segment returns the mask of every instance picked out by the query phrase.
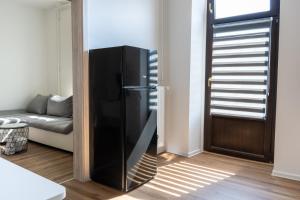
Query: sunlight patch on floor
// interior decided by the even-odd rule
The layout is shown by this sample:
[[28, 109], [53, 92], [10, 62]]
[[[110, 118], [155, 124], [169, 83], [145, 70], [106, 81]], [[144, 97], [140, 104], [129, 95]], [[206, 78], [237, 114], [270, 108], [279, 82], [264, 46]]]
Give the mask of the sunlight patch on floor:
[[[114, 198], [112, 200], [136, 200], [141, 198], [135, 197], [136, 193], [135, 192], [143, 191], [150, 195], [147, 197], [156, 199], [150, 194], [158, 192], [165, 196], [169, 199], [176, 198], [184, 198], [184, 195], [197, 192], [199, 190], [222, 181], [236, 175], [235, 173], [229, 172], [223, 170], [206, 167], [201, 165], [195, 164], [188, 162], [181, 161], [170, 164], [164, 166], [158, 167], [157, 174], [154, 179], [153, 179], [139, 188], [127, 194]], [[133, 182], [140, 184], [146, 180], [152, 177], [153, 173], [155, 173], [155, 169], [156, 163], [155, 159], [148, 155], [144, 155], [142, 159], [128, 172], [127, 178]]]
[[176, 159], [176, 155], [167, 153], [165, 153], [159, 156], [162, 158], [167, 162], [169, 162], [173, 160], [174, 159]]
[[123, 195], [118, 197], [112, 198], [110, 199], [113, 200], [142, 200], [140, 198], [136, 198], [131, 196], [129, 194], [127, 195]]
[[200, 189], [219, 182], [229, 178], [236, 174], [229, 172], [217, 169], [205, 167], [205, 166], [193, 164], [188, 162], [179, 162], [163, 166], [158, 168], [158, 172], [155, 178], [146, 184], [144, 186], [150, 189], [160, 192], [164, 193], [166, 195], [176, 197], [180, 197], [183, 195], [195, 192]]

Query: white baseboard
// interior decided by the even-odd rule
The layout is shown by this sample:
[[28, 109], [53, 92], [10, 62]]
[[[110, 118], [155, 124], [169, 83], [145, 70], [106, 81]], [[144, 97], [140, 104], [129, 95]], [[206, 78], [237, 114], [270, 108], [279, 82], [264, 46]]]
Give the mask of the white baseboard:
[[158, 147], [157, 150], [158, 155], [159, 154], [165, 152], [166, 150], [166, 149], [163, 145], [162, 147]]
[[171, 151], [168, 150], [167, 152], [181, 156], [189, 158], [194, 156], [198, 154], [204, 152], [200, 149], [186, 153], [179, 152]]
[[201, 153], [203, 152], [199, 149], [197, 150], [186, 153], [173, 152], [169, 152], [180, 156], [181, 156], [189, 158], [194, 156], [200, 153]]
[[279, 178], [284, 178], [297, 181], [300, 181], [300, 175], [291, 173], [285, 172], [274, 170], [273, 169], [272, 176], [281, 177]]
[[201, 149], [197, 149], [199, 150], [195, 150], [188, 153], [186, 157], [188, 157], [189, 158], [201, 153], [202, 153]]

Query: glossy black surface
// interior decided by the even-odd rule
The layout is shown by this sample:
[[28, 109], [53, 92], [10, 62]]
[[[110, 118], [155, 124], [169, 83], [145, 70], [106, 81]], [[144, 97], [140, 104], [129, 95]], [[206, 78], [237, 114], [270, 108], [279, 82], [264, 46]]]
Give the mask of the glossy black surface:
[[148, 97], [149, 93], [149, 89], [144, 89], [140, 90], [136, 89], [129, 89], [125, 91], [126, 101], [126, 124], [125, 128], [126, 132], [126, 150], [125, 154], [126, 166], [127, 180], [126, 185], [127, 189], [133, 188], [154, 176], [156, 172], [156, 162], [153, 161], [149, 166], [151, 170], [148, 169], [146, 165], [146, 161], [144, 157], [147, 156], [156, 157], [157, 142], [156, 129], [156, 125], [157, 121], [156, 116], [156, 111], [149, 110]]
[[123, 146], [122, 117], [123, 119], [122, 106], [122, 49], [118, 48], [112, 48], [110, 49], [90, 51], [90, 124], [91, 160], [91, 176], [94, 181], [100, 181], [117, 188], [122, 188], [123, 166], [122, 167], [123, 151], [122, 153]]
[[123, 50], [123, 59], [124, 63], [123, 68], [124, 73], [123, 80], [123, 85], [124, 87], [128, 86], [132, 86], [143, 87], [148, 86], [148, 57], [149, 51], [142, 49], [136, 48], [124, 47]]
[[[147, 50], [124, 46], [126, 47], [120, 47], [92, 50], [90, 52], [90, 156], [91, 178], [95, 181], [124, 191], [128, 191], [145, 182], [152, 178], [156, 172], [157, 137], [156, 128], [156, 110], [149, 110], [149, 92], [154, 90], [148, 87], [149, 82], [148, 77], [148, 59], [149, 51]], [[151, 172], [141, 180], [139, 172], [146, 170], [150, 166]]]

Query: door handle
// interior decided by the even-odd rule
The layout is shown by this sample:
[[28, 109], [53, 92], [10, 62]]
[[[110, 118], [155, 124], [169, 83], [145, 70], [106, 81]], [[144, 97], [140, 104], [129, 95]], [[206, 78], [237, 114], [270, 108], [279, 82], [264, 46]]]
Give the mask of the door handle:
[[213, 8], [212, 3], [209, 3], [209, 11], [212, 15], [213, 13]]
[[211, 76], [208, 80], [208, 87], [211, 87], [212, 78]]

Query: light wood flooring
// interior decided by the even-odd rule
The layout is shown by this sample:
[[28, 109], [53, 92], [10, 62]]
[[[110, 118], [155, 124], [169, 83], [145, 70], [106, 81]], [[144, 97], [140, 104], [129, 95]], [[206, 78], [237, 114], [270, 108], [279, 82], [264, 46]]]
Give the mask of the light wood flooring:
[[57, 149], [35, 143], [30, 142], [28, 146], [27, 152], [22, 152], [14, 155], [8, 156], [2, 155], [0, 154], [1, 157], [10, 161], [24, 168], [28, 169], [33, 172], [49, 179], [58, 183], [63, 183], [72, 179], [73, 177], [73, 157], [72, 153], [67, 152]]
[[199, 200], [258, 200], [262, 199], [277, 200], [283, 200], [300, 199], [300, 182], [292, 181], [271, 176], [272, 165], [268, 164], [255, 162], [207, 153], [201, 154], [188, 159], [166, 153], [159, 156], [159, 169], [156, 178], [143, 186], [127, 194], [123, 194], [112, 189], [93, 182], [84, 183], [80, 183], [76, 181], [71, 181], [64, 184], [67, 189], [67, 200], [98, 200], [102, 199], [127, 200], [134, 200], [141, 199], [146, 200], [170, 199]]
[[67, 200], [100, 200], [104, 199], [125, 200], [155, 200], [164, 199], [205, 200], [281, 200], [300, 200], [300, 182], [293, 181], [274, 177], [271, 176], [272, 169], [272, 165], [268, 164], [255, 162], [218, 155], [208, 153], [204, 153], [190, 158], [185, 158], [166, 153], [159, 156], [159, 167], [157, 177], [146, 184], [127, 194], [120, 192], [108, 187], [93, 182], [81, 183], [75, 180], [65, 181], [72, 177], [72, 154], [67, 153], [59, 150], [50, 148], [33, 143], [30, 147], [27, 153], [14, 156], [7, 158], [11, 161], [59, 183], [64, 182], [63, 184], [67, 189]]

